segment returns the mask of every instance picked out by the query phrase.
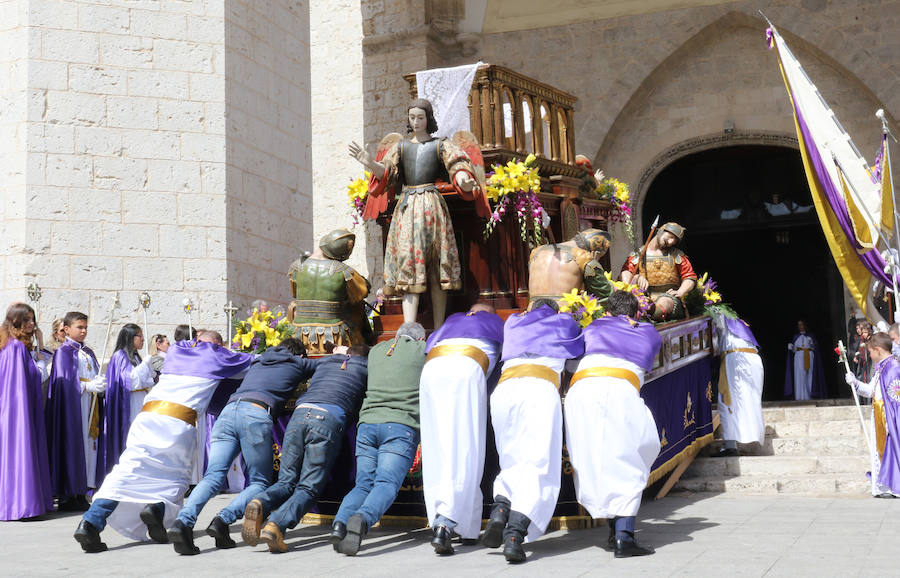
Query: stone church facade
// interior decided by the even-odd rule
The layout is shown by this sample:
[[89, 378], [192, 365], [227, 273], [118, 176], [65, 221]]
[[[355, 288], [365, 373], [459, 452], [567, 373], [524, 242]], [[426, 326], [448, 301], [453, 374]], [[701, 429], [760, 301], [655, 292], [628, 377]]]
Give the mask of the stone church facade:
[[[726, 2], [711, 0], [651, 0], [611, 12], [606, 3], [493, 0], [266, 0], [7, 0], [0, 2], [0, 239], [0, 303], [24, 298], [24, 287], [34, 279], [44, 288], [43, 320], [73, 308], [88, 309], [95, 324], [104, 322], [116, 291], [123, 305], [116, 320], [134, 320], [139, 291], [152, 292], [151, 333], [182, 321], [181, 299], [188, 295], [199, 304], [197, 324], [225, 328], [223, 306], [229, 299], [245, 305], [257, 297], [284, 304], [290, 297], [284, 273], [291, 261], [325, 231], [350, 224], [345, 185], [362, 171], [345, 149], [351, 139], [374, 147], [384, 134], [403, 129], [408, 90], [403, 73], [479, 61], [505, 66], [575, 95], [576, 152], [592, 159], [594, 166], [631, 184], [636, 224], [641, 222], [642, 199], [655, 176], [674, 160], [695, 152], [741, 143], [797, 146], [791, 111], [774, 53], [766, 49], [761, 11], [774, 22], [870, 162], [881, 134], [873, 111], [882, 107], [892, 122], [900, 113], [900, 1], [783, 0]], [[378, 283], [381, 274], [380, 233], [374, 225], [357, 226], [360, 242], [351, 263]], [[616, 267], [630, 249], [619, 233], [611, 259]]]

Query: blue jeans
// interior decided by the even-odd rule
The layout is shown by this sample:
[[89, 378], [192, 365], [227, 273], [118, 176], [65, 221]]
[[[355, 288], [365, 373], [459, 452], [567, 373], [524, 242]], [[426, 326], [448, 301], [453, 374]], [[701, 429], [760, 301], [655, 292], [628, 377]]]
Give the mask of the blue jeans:
[[415, 457], [419, 441], [419, 432], [405, 425], [394, 423], [373, 424], [363, 423], [358, 426], [356, 448], [357, 468], [355, 486], [344, 498], [335, 517], [335, 522], [346, 523], [350, 516], [360, 513], [366, 520], [368, 528], [374, 525], [394, 501]]
[[262, 503], [264, 515], [268, 514], [268, 521], [276, 524], [282, 532], [297, 525], [299, 521], [317, 501], [328, 480], [329, 473], [339, 453], [344, 431], [344, 422], [325, 410], [312, 408], [298, 407], [294, 412], [286, 429], [283, 443], [278, 480], [268, 490], [255, 497]]
[[219, 493], [226, 481], [228, 471], [237, 455], [241, 453], [249, 473], [249, 484], [218, 515], [226, 524], [230, 524], [242, 516], [247, 503], [270, 485], [273, 475], [273, 448], [272, 419], [267, 411], [246, 401], [237, 400], [225, 406], [215, 423], [212, 432], [207, 468], [203, 478], [195, 488], [178, 514], [178, 518], [185, 526], [193, 527], [201, 510], [210, 499]]
[[[89, 508], [83, 516], [83, 519], [93, 525], [98, 531], [102, 531], [105, 527], [108, 518], [118, 506], [120, 501], [102, 498], [93, 500]], [[161, 517], [164, 515], [165, 505], [161, 502], [153, 505]]]

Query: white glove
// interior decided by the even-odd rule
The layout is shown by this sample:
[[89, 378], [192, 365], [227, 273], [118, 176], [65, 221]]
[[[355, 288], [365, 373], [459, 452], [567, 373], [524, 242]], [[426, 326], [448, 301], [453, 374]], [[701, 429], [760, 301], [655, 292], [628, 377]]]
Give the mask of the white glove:
[[858, 381], [854, 374], [852, 372], [848, 371], [845, 375], [845, 380], [847, 384], [855, 388], [857, 387]]
[[83, 391], [93, 393], [100, 394], [104, 393], [107, 386], [105, 376], [97, 376], [92, 380], [88, 382], [84, 382], [83, 387]]
[[789, 351], [794, 351], [795, 349], [795, 347], [793, 343], [789, 343], [788, 346], [787, 345]]
[[159, 355], [150, 356], [146, 361], [151, 368], [156, 374], [160, 373], [165, 361], [164, 357]]

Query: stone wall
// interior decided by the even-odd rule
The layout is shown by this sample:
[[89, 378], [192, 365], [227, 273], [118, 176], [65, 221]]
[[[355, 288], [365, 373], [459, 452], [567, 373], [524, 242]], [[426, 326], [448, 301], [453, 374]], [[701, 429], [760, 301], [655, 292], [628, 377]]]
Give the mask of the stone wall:
[[[227, 277], [229, 298], [246, 305], [256, 298], [286, 304], [290, 297], [287, 270], [292, 261], [312, 244], [313, 227], [310, 90], [309, 4], [304, 0], [273, 0], [265, 3], [248, 0], [225, 0], [225, 95], [227, 124], [223, 142], [227, 137], [227, 210], [210, 218], [227, 225]], [[224, 145], [219, 152], [226, 154]]]
[[24, 295], [23, 287], [33, 278], [43, 287], [42, 318], [45, 328], [50, 319], [72, 309], [84, 310], [92, 318], [90, 342], [102, 352], [101, 333], [117, 291], [121, 304], [114, 322], [138, 321], [138, 294], [142, 289], [151, 292], [150, 332], [167, 331], [184, 319], [180, 300], [187, 293], [200, 307], [197, 325], [219, 324], [225, 291], [225, 243], [224, 116], [223, 18], [221, 2], [141, 2], [109, 1], [106, 5], [72, 0], [22, 0], [4, 3], [4, 15], [15, 13], [25, 33], [0, 42], [3, 54], [17, 46], [26, 54], [16, 78], [26, 89], [27, 121], [18, 127], [15, 143], [24, 152], [27, 177], [13, 197], [23, 199], [3, 216], [19, 241], [4, 265], [4, 301]]

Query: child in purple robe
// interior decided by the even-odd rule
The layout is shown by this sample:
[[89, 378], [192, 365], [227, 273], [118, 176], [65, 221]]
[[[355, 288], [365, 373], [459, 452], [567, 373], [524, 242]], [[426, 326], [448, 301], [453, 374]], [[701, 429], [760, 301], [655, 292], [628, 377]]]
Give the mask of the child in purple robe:
[[0, 326], [0, 515], [2, 521], [38, 516], [53, 508], [41, 393], [41, 374], [30, 353], [35, 332], [34, 309], [23, 303], [14, 303], [7, 311], [6, 317]]
[[106, 385], [104, 376], [99, 375], [100, 365], [92, 350], [84, 344], [87, 334], [88, 316], [80, 312], [68, 312], [64, 318], [66, 340], [53, 355], [45, 413], [50, 464], [51, 489], [54, 495], [59, 497], [59, 510], [84, 511], [89, 507], [85, 496], [89, 488], [96, 488], [96, 464], [101, 422], [102, 395]]

